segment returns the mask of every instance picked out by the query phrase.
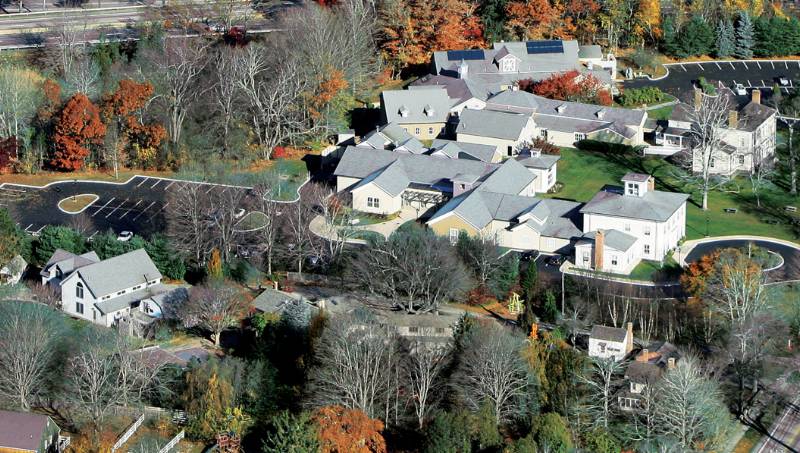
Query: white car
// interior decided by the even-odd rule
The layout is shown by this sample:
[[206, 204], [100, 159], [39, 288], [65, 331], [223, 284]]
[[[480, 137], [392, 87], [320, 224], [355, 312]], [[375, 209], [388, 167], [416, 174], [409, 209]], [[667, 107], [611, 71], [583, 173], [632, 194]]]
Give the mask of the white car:
[[130, 231], [123, 231], [118, 235], [117, 239], [118, 241], [125, 242], [129, 241], [132, 238], [134, 234]]
[[778, 78], [779, 84], [782, 86], [787, 86], [789, 85], [789, 81], [787, 77], [783, 76], [782, 76]]
[[747, 95], [747, 92], [745, 88], [742, 84], [738, 83], [734, 86], [734, 90], [737, 95]]

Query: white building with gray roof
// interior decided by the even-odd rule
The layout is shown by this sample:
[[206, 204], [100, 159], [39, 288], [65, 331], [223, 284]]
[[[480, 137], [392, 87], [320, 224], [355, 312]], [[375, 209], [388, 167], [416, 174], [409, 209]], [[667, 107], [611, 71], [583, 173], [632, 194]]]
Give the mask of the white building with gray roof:
[[[597, 193], [581, 210], [583, 217], [583, 232], [588, 233], [600, 230], [608, 231], [613, 230], [638, 239], [633, 245], [636, 259], [643, 260], [663, 261], [669, 252], [677, 247], [678, 243], [685, 235], [687, 194], [661, 191], [655, 190], [655, 179], [649, 175], [634, 173], [628, 173], [622, 178], [623, 188], [609, 187]], [[576, 266], [605, 270], [597, 264], [605, 265], [605, 259], [597, 259], [594, 251], [591, 251], [593, 258], [591, 262], [584, 261], [582, 256], [576, 256]], [[622, 256], [619, 256], [619, 266], [622, 266]]]
[[520, 113], [489, 110], [476, 110], [466, 109], [461, 114], [458, 120], [458, 124], [455, 130], [458, 142], [472, 143], [495, 146], [498, 154], [505, 156], [514, 156], [522, 149], [524, 145], [532, 141], [535, 133], [535, 125], [530, 115]]
[[445, 131], [445, 127], [450, 115], [451, 101], [445, 89], [432, 88], [419, 90], [389, 90], [381, 93], [381, 110], [383, 124], [394, 123], [418, 139], [425, 140], [434, 139]]
[[108, 327], [114, 326], [122, 320], [133, 320], [140, 324], [146, 324], [151, 320], [162, 316], [166, 310], [165, 304], [176, 302], [170, 295], [177, 287], [161, 284], [162, 275], [143, 248], [101, 261], [94, 252], [82, 255], [77, 255], [58, 249], [42, 271], [43, 283], [49, 284], [60, 294], [62, 311], [74, 317]]

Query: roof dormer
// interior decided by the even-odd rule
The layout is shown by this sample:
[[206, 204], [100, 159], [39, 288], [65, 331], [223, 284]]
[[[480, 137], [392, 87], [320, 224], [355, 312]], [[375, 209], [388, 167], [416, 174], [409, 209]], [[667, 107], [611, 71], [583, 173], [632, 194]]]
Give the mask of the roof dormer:
[[433, 117], [435, 113], [435, 111], [433, 107], [429, 104], [426, 104], [423, 109], [424, 114], [428, 117]]
[[406, 106], [402, 105], [399, 109], [398, 111], [401, 117], [406, 118], [409, 116], [410, 112], [408, 108]]
[[503, 48], [499, 50], [495, 56], [495, 61], [498, 67], [499, 71], [504, 73], [511, 72], [517, 72], [519, 64], [521, 61], [521, 59], [517, 57], [510, 52], [506, 46], [503, 46]]
[[597, 118], [602, 120], [604, 117], [606, 113], [606, 109], [601, 109], [596, 112], [596, 114]]
[[557, 114], [563, 114], [566, 110], [567, 107], [566, 104], [562, 104], [556, 107]]
[[630, 172], [623, 176], [622, 181], [624, 185], [624, 196], [643, 197], [648, 192], [654, 190], [654, 178], [650, 175]]

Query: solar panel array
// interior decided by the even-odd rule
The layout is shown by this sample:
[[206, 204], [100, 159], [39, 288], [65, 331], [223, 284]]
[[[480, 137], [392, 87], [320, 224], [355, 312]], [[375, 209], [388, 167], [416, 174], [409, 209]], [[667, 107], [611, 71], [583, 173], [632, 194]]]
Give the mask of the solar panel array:
[[452, 61], [455, 60], [484, 60], [484, 50], [452, 50], [447, 52], [448, 60]]
[[540, 54], [559, 53], [563, 53], [563, 42], [560, 40], [543, 40], [539, 41], [530, 41], [526, 42], [527, 54]]

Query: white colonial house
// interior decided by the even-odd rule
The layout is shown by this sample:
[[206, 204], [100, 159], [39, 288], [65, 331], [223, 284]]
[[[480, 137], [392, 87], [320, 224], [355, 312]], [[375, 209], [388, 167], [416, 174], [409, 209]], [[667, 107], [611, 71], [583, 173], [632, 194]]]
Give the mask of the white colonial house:
[[[584, 236], [585, 241], [580, 243], [576, 250], [580, 250], [580, 255], [576, 256], [576, 266], [580, 268], [608, 271], [612, 269], [619, 271], [632, 267], [641, 260], [663, 261], [669, 252], [677, 247], [678, 243], [685, 235], [687, 194], [667, 192], [655, 190], [653, 177], [645, 174], [629, 173], [622, 178], [624, 186], [620, 188], [607, 188], [597, 193], [580, 211], [583, 215], [583, 233], [590, 233], [602, 230], [605, 241], [598, 241], [597, 237]], [[610, 265], [608, 253], [617, 257], [617, 265]], [[595, 254], [594, 249], [600, 243], [607, 249]], [[592, 259], [584, 260], [587, 252]], [[632, 253], [629, 259], [627, 254], [632, 247]]]
[[633, 324], [629, 322], [626, 329], [598, 325], [594, 325], [591, 331], [589, 339], [589, 348], [588, 352], [590, 357], [605, 359], [612, 358], [616, 361], [620, 361], [633, 350]]
[[575, 245], [575, 263], [578, 268], [591, 269], [604, 272], [628, 275], [641, 261], [641, 255], [639, 251], [637, 238], [617, 230], [606, 230], [600, 229], [595, 231], [584, 233]]
[[95, 252], [91, 252], [81, 255], [76, 255], [58, 248], [41, 272], [42, 283], [52, 286], [60, 294], [62, 310], [71, 316], [111, 328], [122, 321], [131, 324], [147, 324], [153, 320], [162, 316], [166, 304], [171, 302], [176, 288], [160, 283], [163, 277], [144, 249], [139, 249], [101, 261]]
[[[718, 96], [725, 96], [728, 109], [726, 123], [717, 130], [722, 142], [718, 148], [713, 151], [708, 165], [710, 173], [729, 176], [738, 172], [747, 173], [753, 170], [755, 164], [766, 162], [770, 163], [775, 159], [776, 141], [777, 110], [761, 104], [761, 91], [752, 90], [750, 101], [740, 106], [737, 98], [729, 88], [720, 88]], [[692, 151], [693, 134], [692, 129], [696, 116], [695, 109], [702, 104], [703, 93], [695, 89], [693, 104], [683, 103], [676, 105], [667, 124], [656, 128], [655, 133], [655, 144], [685, 151], [691, 161], [693, 172], [700, 173], [703, 169], [703, 153]]]

